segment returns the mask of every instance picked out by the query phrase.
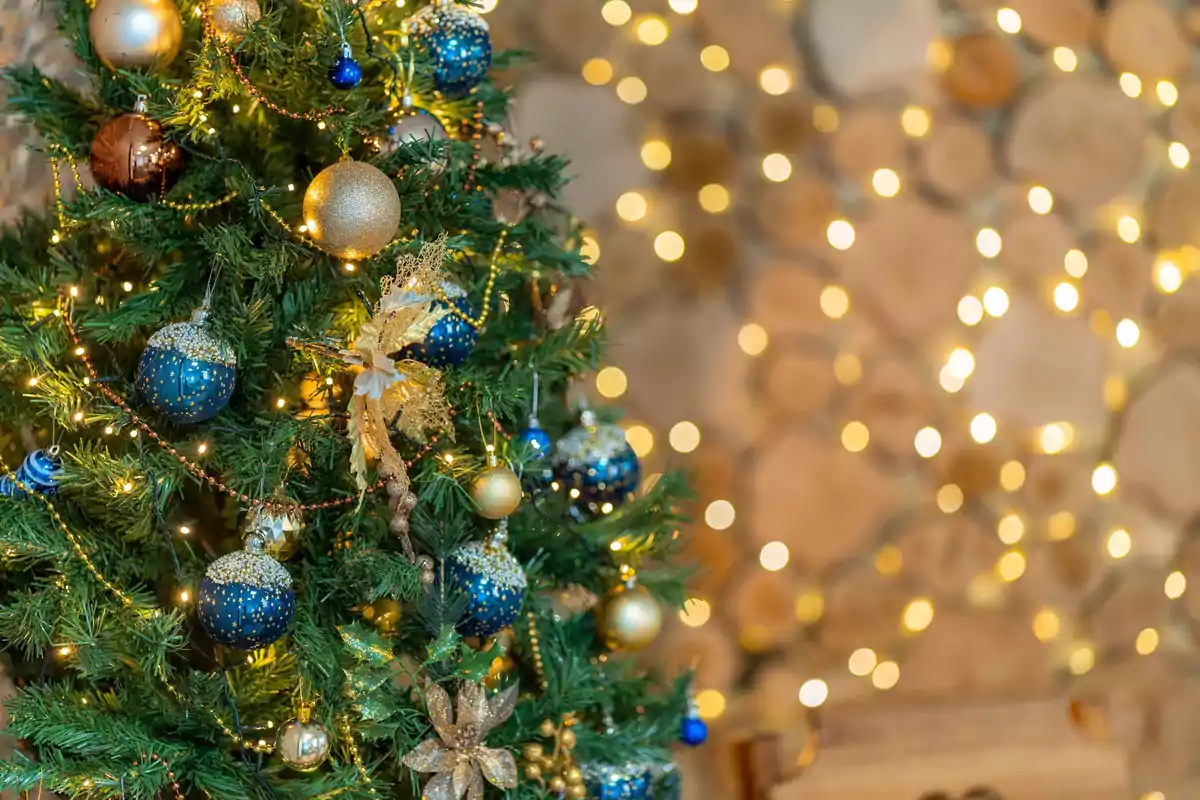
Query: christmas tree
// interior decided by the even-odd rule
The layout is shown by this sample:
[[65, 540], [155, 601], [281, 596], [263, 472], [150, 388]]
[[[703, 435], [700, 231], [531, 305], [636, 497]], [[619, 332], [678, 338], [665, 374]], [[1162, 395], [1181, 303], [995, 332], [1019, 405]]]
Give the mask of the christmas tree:
[[485, 20], [467, 5], [226, 0], [59, 0], [59, 24], [92, 80], [83, 94], [26, 66], [8, 70], [9, 107], [39, 129], [56, 179], [54, 208], [24, 217], [0, 243], [0, 419], [6, 431], [0, 486], [0, 635], [19, 689], [7, 706], [19, 749], [0, 765], [0, 788], [88, 797], [636, 798], [678, 795], [669, 746], [705, 740], [683, 677], [665, 681], [630, 654], [654, 641], [667, 609], [681, 605], [686, 571], [678, 565], [681, 477], [645, 476], [609, 409], [582, 408], [567, 397], [575, 378], [597, 367], [603, 319], [579, 297], [591, 267], [583, 225], [558, 203], [566, 162], [510, 131], [507, 94], [487, 77], [515, 56], [493, 53]]

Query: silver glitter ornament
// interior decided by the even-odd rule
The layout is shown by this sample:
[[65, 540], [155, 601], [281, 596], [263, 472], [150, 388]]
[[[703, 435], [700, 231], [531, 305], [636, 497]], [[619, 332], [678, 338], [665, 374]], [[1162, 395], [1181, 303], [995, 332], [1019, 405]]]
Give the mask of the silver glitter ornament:
[[280, 729], [276, 741], [276, 749], [285, 766], [298, 771], [307, 772], [315, 770], [323, 764], [331, 753], [331, 736], [329, 730], [322, 724], [311, 719], [311, 709], [303, 706], [297, 713], [297, 717], [284, 724]]

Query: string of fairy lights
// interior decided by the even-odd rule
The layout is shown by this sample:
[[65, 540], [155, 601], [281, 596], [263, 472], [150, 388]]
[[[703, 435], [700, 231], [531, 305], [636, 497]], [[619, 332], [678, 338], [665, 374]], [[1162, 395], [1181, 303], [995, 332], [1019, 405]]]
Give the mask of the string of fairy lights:
[[[977, 228], [973, 242], [981, 261], [984, 283], [958, 300], [955, 312], [966, 333], [981, 333], [1011, 309], [1010, 287], [993, 266], [1005, 243], [996, 222]], [[986, 410], [966, 408], [966, 401], [958, 398], [949, 407], [966, 422], [966, 432], [975, 444], [988, 445], [1003, 433], [1021, 441], [1030, 454], [1054, 455], [1071, 452], [1076, 443], [1076, 427], [1067, 420], [1049, 422], [1030, 432], [1001, 431], [1001, 421]], [[697, 10], [697, 0], [669, 0], [678, 21], [657, 13], [638, 13], [624, 0], [609, 0], [599, 9], [603, 21], [623, 31], [615, 43], [654, 47], [669, 39], [673, 25]], [[614, 210], [620, 222], [648, 229], [655, 255], [664, 262], [678, 261], [687, 249], [683, 235], [673, 229], [654, 230], [653, 197], [643, 189], [631, 189], [618, 197]], [[1028, 566], [1027, 539], [1030, 522], [1018, 511], [996, 514], [995, 531], [1005, 550], [995, 562], [994, 581], [1009, 585], [1022, 577]], [[649, 89], [638, 75], [622, 74], [620, 52], [586, 59], [581, 68], [582, 79], [594, 86], [611, 86], [619, 100], [634, 107], [647, 101]], [[1044, 300], [1057, 314], [1072, 315], [1082, 311], [1081, 281], [1090, 267], [1085, 249], [1069, 248], [1062, 256], [1063, 275], [1052, 283]], [[1115, 75], [1117, 87], [1128, 97], [1142, 100], [1144, 114], [1157, 115], [1177, 104], [1180, 92], [1171, 80], [1144, 81], [1129, 71]], [[945, 394], [959, 396], [977, 368], [972, 345], [966, 340], [947, 349], [934, 377]], [[1114, 202], [1098, 211], [1091, 231], [1112, 231], [1120, 241], [1133, 246], [1141, 241], [1144, 222], [1139, 208]], [[879, 690], [895, 686], [901, 674], [897, 663], [864, 646], [851, 652], [845, 666], [855, 676], [868, 677]], [[1164, 295], [1178, 291], [1196, 264], [1195, 252], [1164, 252], [1154, 260], [1153, 284]], [[1136, 318], [1113, 319], [1099, 309], [1088, 319], [1095, 334], [1122, 350], [1134, 349], [1142, 342], [1142, 327]], [[1069, 631], [1062, 611], [1048, 606], [1031, 609], [1030, 629], [1038, 639], [1050, 645]], [[933, 599], [918, 595], [904, 607], [900, 626], [905, 635], [926, 630], [936, 617]], [[1098, 656], [1092, 644], [1082, 637], [1063, 648], [1065, 672], [1080, 676], [1095, 668]], [[898, 125], [912, 141], [928, 137], [934, 124], [929, 108], [912, 103], [899, 112]], [[913, 451], [923, 460], [934, 460], [943, 452], [945, 424], [932, 422], [913, 433]], [[758, 74], [759, 89], [769, 96], [785, 95], [795, 88], [795, 75], [787, 65], [766, 65]], [[1086, 56], [1059, 45], [1038, 56], [1040, 68], [1069, 74], [1082, 68]], [[708, 214], [725, 214], [737, 200], [727, 186], [713, 183], [701, 187], [695, 201]], [[900, 165], [878, 168], [869, 176], [870, 192], [884, 201], [902, 194]], [[842, 320], [852, 308], [847, 288], [831, 282], [820, 293], [820, 309], [831, 320]], [[749, 357], [761, 356], [771, 345], [767, 328], [748, 320], [737, 334], [739, 348]], [[1111, 498], [1120, 484], [1116, 466], [1106, 457], [1092, 467], [1091, 485], [1096, 497]], [[671, 166], [671, 143], [656, 136], [641, 143], [642, 164], [656, 173]], [[857, 233], [853, 219], [836, 217], [826, 227], [827, 245], [836, 252], [855, 247]], [[698, 449], [702, 436], [697, 424], [683, 419], [666, 436], [673, 451], [687, 454]], [[597, 393], [614, 400], [628, 391], [628, 377], [616, 366], [606, 366], [595, 375]], [[851, 419], [841, 426], [839, 441], [850, 453], [868, 451], [871, 433], [865, 421]], [[704, 507], [704, 523], [715, 530], [727, 530], [738, 516], [731, 499], [713, 499]], [[792, 178], [793, 162], [785, 153], [765, 153], [761, 158], [762, 178], [779, 184]], [[1118, 526], [1104, 535], [1104, 553], [1114, 563], [1134, 551], [1135, 534]], [[1025, 485], [1027, 468], [1019, 456], [1000, 465], [997, 487], [1007, 496]], [[1104, 384], [1104, 402], [1115, 416], [1128, 406], [1128, 376], [1111, 375]], [[934, 487], [934, 503], [945, 514], [957, 514], [967, 501], [961, 487], [950, 482]], [[1055, 214], [1056, 199], [1046, 186], [1025, 185], [1023, 198], [1034, 215]], [[854, 385], [862, 376], [862, 362], [855, 353], [841, 352], [832, 365], [839, 384]], [[702, 46], [699, 61], [708, 72], [721, 73], [731, 68], [730, 53], [718, 43]], [[783, 570], [790, 560], [787, 544], [777, 541], [761, 546], [759, 564], [767, 571]], [[830, 694], [824, 677], [813, 677], [800, 686], [797, 697], [807, 707], [820, 707]], [[1073, 537], [1077, 523], [1071, 511], [1060, 511], [1046, 521], [1047, 538], [1052, 541]], [[685, 626], [707, 625], [713, 614], [712, 600], [696, 596], [680, 615]], [[812, 126], [823, 135], [836, 131], [840, 121], [837, 106], [822, 102], [813, 108]], [[1188, 168], [1192, 157], [1184, 142], [1162, 142], [1162, 164], [1181, 171]], [[722, 716], [727, 699], [716, 689], [702, 687], [697, 697], [702, 715], [710, 719]], [[989, 21], [1002, 34], [1019, 38], [1023, 22], [1015, 9], [999, 8]], [[654, 432], [638, 422], [627, 426], [627, 439], [642, 456], [655, 447]], [[1154, 627], [1147, 627], [1130, 643], [1129, 652], [1148, 656], [1157, 649], [1160, 636]], [[1163, 575], [1163, 593], [1174, 601], [1186, 592], [1187, 577], [1173, 567]], [[808, 592], [797, 601], [797, 614], [810, 621], [821, 615], [821, 592]], [[928, 51], [930, 69], [945, 71], [952, 56], [948, 41], [939, 39]], [[884, 550], [874, 555], [875, 563], [889, 569], [895, 558]]]

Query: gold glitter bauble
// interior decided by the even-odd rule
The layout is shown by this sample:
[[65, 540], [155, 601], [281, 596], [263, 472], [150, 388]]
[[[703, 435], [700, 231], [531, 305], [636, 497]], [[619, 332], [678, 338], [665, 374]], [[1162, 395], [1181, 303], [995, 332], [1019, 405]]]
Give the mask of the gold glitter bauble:
[[110, 69], [161, 68], [169, 64], [179, 51], [183, 36], [182, 18], [173, 0], [97, 0], [89, 19], [90, 36], [95, 53]]
[[257, 0], [213, 0], [209, 5], [208, 12], [212, 28], [218, 37], [228, 42], [239, 42], [251, 26], [261, 18], [261, 11]]
[[630, 587], [622, 586], [611, 592], [597, 611], [596, 619], [598, 632], [610, 649], [638, 650], [650, 645], [657, 637], [663, 625], [663, 614], [657, 600], [643, 587], [636, 585]]
[[488, 467], [475, 478], [470, 488], [470, 493], [480, 515], [488, 519], [499, 520], [512, 514], [519, 506], [524, 493], [519, 479], [511, 469], [504, 465], [497, 464]]
[[362, 259], [375, 254], [393, 240], [399, 227], [401, 207], [397, 191], [391, 180], [379, 169], [367, 163], [347, 160], [339, 162], [322, 170], [307, 187], [303, 202], [303, 214], [308, 234], [324, 252], [346, 259]]

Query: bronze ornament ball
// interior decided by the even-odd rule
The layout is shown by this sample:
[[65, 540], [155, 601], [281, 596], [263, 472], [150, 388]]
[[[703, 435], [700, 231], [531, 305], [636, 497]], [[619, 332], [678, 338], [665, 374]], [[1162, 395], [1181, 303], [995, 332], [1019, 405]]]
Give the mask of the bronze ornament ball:
[[225, 42], [236, 43], [242, 39], [251, 26], [261, 18], [261, 11], [257, 0], [212, 0], [208, 7], [209, 20], [214, 33]]
[[631, 587], [621, 586], [609, 593], [596, 614], [597, 629], [609, 649], [632, 651], [639, 650], [653, 643], [661, 630], [663, 623], [663, 612], [658, 602], [649, 591], [638, 584]]
[[97, 0], [89, 18], [89, 30], [94, 51], [104, 64], [113, 70], [144, 68], [160, 69], [168, 65], [178, 53], [183, 37], [183, 27], [181, 15], [173, 0]]
[[511, 515], [519, 506], [524, 495], [520, 480], [508, 466], [501, 464], [492, 464], [475, 477], [470, 488], [470, 494], [480, 515], [488, 519], [498, 520]]
[[303, 214], [307, 233], [322, 251], [338, 257], [352, 260], [366, 258], [378, 252], [391, 242], [399, 228], [401, 206], [397, 191], [391, 180], [378, 168], [363, 162], [345, 160], [332, 165], [321, 171], [308, 186], [303, 199]]
[[98, 183], [105, 189], [141, 201], [162, 196], [174, 185], [182, 169], [183, 153], [176, 143], [164, 139], [161, 124], [143, 114], [134, 112], [119, 116], [102, 125], [92, 143], [90, 163], [92, 173]]

